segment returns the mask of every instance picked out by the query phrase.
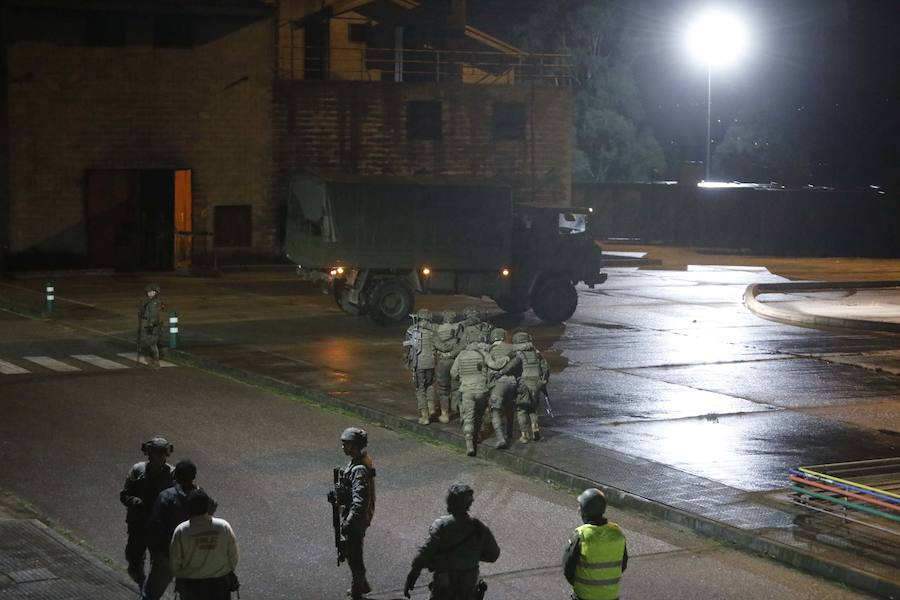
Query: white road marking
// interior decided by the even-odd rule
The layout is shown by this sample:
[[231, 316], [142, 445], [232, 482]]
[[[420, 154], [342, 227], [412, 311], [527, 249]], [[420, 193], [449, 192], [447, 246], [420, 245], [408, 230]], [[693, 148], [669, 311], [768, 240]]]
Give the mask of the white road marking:
[[12, 363], [0, 360], [0, 374], [7, 375], [11, 375], [29, 373], [29, 371]]
[[48, 369], [61, 372], [68, 372], [81, 371], [81, 369], [47, 356], [24, 356], [23, 359]]
[[100, 368], [109, 370], [126, 369], [131, 367], [91, 354], [85, 355], [78, 354], [80, 355], [69, 355], [73, 358]]
[[[125, 353], [119, 353], [116, 355], [138, 363], [137, 353], [133, 352], [127, 352]], [[160, 367], [177, 367], [178, 365], [164, 360], [160, 360]]]

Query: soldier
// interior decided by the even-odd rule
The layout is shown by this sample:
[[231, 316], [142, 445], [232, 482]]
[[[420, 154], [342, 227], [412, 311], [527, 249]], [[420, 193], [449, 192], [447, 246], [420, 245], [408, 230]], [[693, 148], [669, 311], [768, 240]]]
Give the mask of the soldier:
[[160, 492], [172, 486], [174, 468], [166, 462], [173, 451], [173, 447], [165, 437], [157, 436], [142, 444], [141, 449], [148, 459], [137, 463], [130, 470], [120, 494], [120, 501], [127, 509], [126, 519], [128, 535], [125, 552], [130, 577], [142, 588], [145, 578], [144, 561], [148, 543], [148, 528], [150, 513]]
[[521, 372], [522, 359], [514, 351], [512, 345], [506, 343], [506, 331], [501, 328], [494, 328], [491, 333], [491, 345], [489, 350], [491, 357], [498, 361], [504, 357], [510, 357], [502, 375], [498, 373], [491, 385], [490, 405], [491, 421], [495, 434], [495, 448], [502, 449], [508, 448], [509, 444], [505, 434], [506, 432], [505, 415], [507, 407], [511, 407], [517, 393], [517, 378]]
[[375, 505], [374, 463], [366, 451], [367, 441], [367, 432], [354, 426], [344, 430], [341, 436], [343, 453], [351, 458], [347, 467], [341, 470], [338, 488], [338, 498], [341, 508], [341, 519], [340, 530], [345, 542], [347, 562], [351, 571], [352, 583], [348, 593], [352, 600], [359, 600], [372, 590], [367, 580], [363, 555], [364, 537], [373, 517]]
[[628, 557], [625, 538], [620, 528], [614, 523], [609, 522], [604, 516], [607, 505], [604, 493], [597, 488], [590, 488], [581, 493], [577, 499], [584, 525], [578, 527], [570, 540], [564, 556], [564, 575], [573, 588], [572, 600], [614, 600], [619, 598], [619, 584], [621, 577], [627, 566]]
[[517, 417], [521, 432], [520, 443], [527, 443], [532, 439], [537, 442], [541, 439], [538, 410], [542, 393], [548, 382], [550, 373], [549, 365], [542, 355], [534, 346], [529, 333], [520, 331], [513, 335], [512, 342], [522, 360], [522, 368], [519, 380], [516, 399]]
[[479, 562], [494, 562], [499, 558], [500, 549], [490, 529], [478, 520], [469, 516], [468, 512], [474, 500], [473, 490], [467, 484], [454, 483], [448, 490], [446, 499], [448, 515], [438, 518], [430, 527], [428, 537], [417, 553], [405, 582], [404, 595], [408, 599], [422, 569], [427, 568], [434, 573], [431, 586], [431, 600], [474, 600], [482, 596], [486, 585], [479, 581]]
[[420, 309], [414, 317], [414, 324], [407, 329], [406, 339], [403, 344], [406, 349], [406, 360], [407, 366], [413, 373], [419, 417], [418, 423], [422, 425], [429, 425], [431, 416], [435, 413], [434, 401], [432, 397], [432, 390], [435, 380], [435, 348], [434, 341], [436, 329], [432, 321], [432, 312], [427, 309]]
[[474, 342], [478, 342], [487, 343], [489, 338], [490, 325], [482, 320], [480, 311], [472, 306], [464, 310], [465, 318], [462, 323], [463, 327], [461, 338], [462, 342], [465, 347]]
[[164, 306], [159, 296], [160, 287], [154, 283], [145, 287], [146, 298], [143, 302], [138, 314], [139, 323], [138, 328], [137, 359], [139, 363], [148, 365], [152, 367], [159, 367], [159, 359], [160, 355], [158, 346], [160, 335], [162, 329], [161, 316]]
[[461, 327], [456, 321], [456, 313], [450, 309], [442, 312], [443, 323], [438, 327], [434, 342], [437, 353], [435, 376], [441, 412], [439, 419], [440, 423], [448, 423], [450, 419], [450, 413], [458, 411], [459, 393], [458, 380], [450, 376], [450, 370], [456, 357], [462, 349], [459, 337]]
[[468, 345], [456, 358], [451, 369], [451, 376], [460, 378], [460, 391], [462, 395], [460, 413], [468, 456], [474, 456], [476, 452], [476, 443], [475, 434], [481, 429], [481, 421], [485, 411], [489, 379], [492, 370], [504, 374], [503, 370], [509, 362], [509, 357], [504, 357], [500, 360], [493, 359], [488, 351], [488, 345], [483, 343], [475, 342]]

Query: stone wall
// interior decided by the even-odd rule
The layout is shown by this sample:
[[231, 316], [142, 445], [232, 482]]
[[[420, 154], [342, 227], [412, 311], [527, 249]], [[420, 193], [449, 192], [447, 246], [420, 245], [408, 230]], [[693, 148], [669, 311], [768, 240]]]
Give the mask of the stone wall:
[[197, 42], [189, 48], [159, 48], [152, 45], [152, 17], [138, 14], [126, 16], [127, 44], [116, 47], [90, 47], [82, 42], [83, 17], [77, 12], [18, 10], [8, 51], [10, 77], [9, 110], [11, 252], [83, 256], [86, 251], [85, 214], [85, 172], [94, 169], [192, 169], [194, 231], [212, 231], [214, 205], [252, 204], [253, 248], [270, 250], [276, 246], [277, 214], [271, 195], [273, 155], [272, 108], [274, 49], [274, 21], [210, 15], [195, 20]]
[[[278, 142], [276, 193], [285, 198], [291, 174], [298, 171], [378, 176], [455, 179], [510, 186], [516, 202], [569, 205], [571, 180], [571, 102], [568, 88], [533, 85], [469, 85], [458, 83], [426, 83], [279, 81], [276, 85], [275, 135]], [[408, 101], [441, 101], [441, 139], [407, 139]], [[497, 102], [520, 102], [525, 108], [524, 134], [518, 139], [494, 139], [492, 114]]]

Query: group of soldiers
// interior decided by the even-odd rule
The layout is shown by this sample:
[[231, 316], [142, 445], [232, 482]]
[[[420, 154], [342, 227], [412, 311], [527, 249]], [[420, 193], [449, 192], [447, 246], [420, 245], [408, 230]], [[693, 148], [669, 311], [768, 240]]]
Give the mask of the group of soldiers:
[[[488, 585], [479, 577], [479, 563], [493, 563], [499, 558], [501, 549], [489, 527], [469, 514], [474, 498], [474, 490], [468, 485], [454, 482], [446, 492], [447, 514], [436, 519], [429, 528], [426, 538], [417, 550], [404, 584], [404, 594], [408, 599], [422, 571], [426, 569], [434, 573], [429, 587], [431, 600], [483, 600]], [[346, 592], [351, 600], [361, 600], [372, 590], [366, 576], [363, 547], [366, 533], [373, 520], [375, 505], [375, 465], [367, 450], [368, 436], [365, 430], [350, 426], [341, 435], [342, 451], [350, 458], [347, 466], [334, 472], [335, 489], [327, 495], [333, 507], [338, 566], [345, 558], [351, 571], [351, 588]], [[570, 537], [563, 559], [563, 574], [572, 587], [572, 600], [613, 600], [619, 598], [619, 582], [628, 560], [625, 538], [620, 528], [605, 518], [607, 503], [602, 491], [589, 487], [577, 499], [583, 523]]]
[[[465, 439], [467, 454], [474, 457], [481, 432], [483, 416], [488, 413], [495, 437], [495, 448], [508, 449], [512, 428], [506, 417], [515, 409], [520, 431], [519, 443], [541, 440], [541, 434], [538, 410], [542, 398], [546, 398], [546, 387], [550, 373], [548, 363], [533, 344], [530, 334], [524, 331], [515, 332], [508, 342], [506, 329], [490, 327], [476, 308], [466, 308], [463, 320], [458, 321], [456, 311], [444, 310], [440, 324], [435, 323], [431, 310], [421, 309], [412, 315], [413, 324], [408, 328], [404, 342], [406, 365], [413, 373], [420, 425], [428, 425], [435, 416], [440, 423], [449, 423], [452, 414], [458, 412]], [[433, 399], [433, 387], [437, 388], [438, 406]]]

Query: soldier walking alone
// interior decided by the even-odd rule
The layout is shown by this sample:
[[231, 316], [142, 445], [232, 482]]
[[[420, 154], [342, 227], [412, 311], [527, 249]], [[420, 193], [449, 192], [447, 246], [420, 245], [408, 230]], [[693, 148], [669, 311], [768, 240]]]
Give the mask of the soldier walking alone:
[[363, 554], [364, 539], [374, 513], [375, 504], [374, 463], [366, 451], [367, 437], [365, 430], [355, 427], [349, 427], [341, 434], [341, 441], [344, 454], [350, 457], [348, 465], [339, 472], [335, 498], [340, 507], [340, 533], [345, 547], [346, 559], [351, 571], [352, 581], [348, 594], [352, 600], [359, 600], [372, 589], [367, 580]]
[[487, 585], [479, 580], [479, 562], [494, 562], [499, 558], [500, 549], [490, 529], [478, 520], [470, 517], [468, 513], [474, 499], [474, 493], [471, 487], [465, 484], [455, 483], [448, 489], [446, 500], [448, 514], [435, 520], [431, 526], [427, 538], [418, 551], [405, 582], [404, 595], [409, 598], [422, 569], [426, 568], [434, 572], [431, 588], [431, 600], [476, 600], [483, 597]]
[[160, 352], [158, 344], [162, 328], [161, 317], [164, 306], [159, 296], [160, 292], [160, 287], [154, 283], [145, 288], [146, 297], [142, 304], [138, 314], [138, 322], [137, 359], [139, 363], [148, 365], [152, 367], [159, 367]]

